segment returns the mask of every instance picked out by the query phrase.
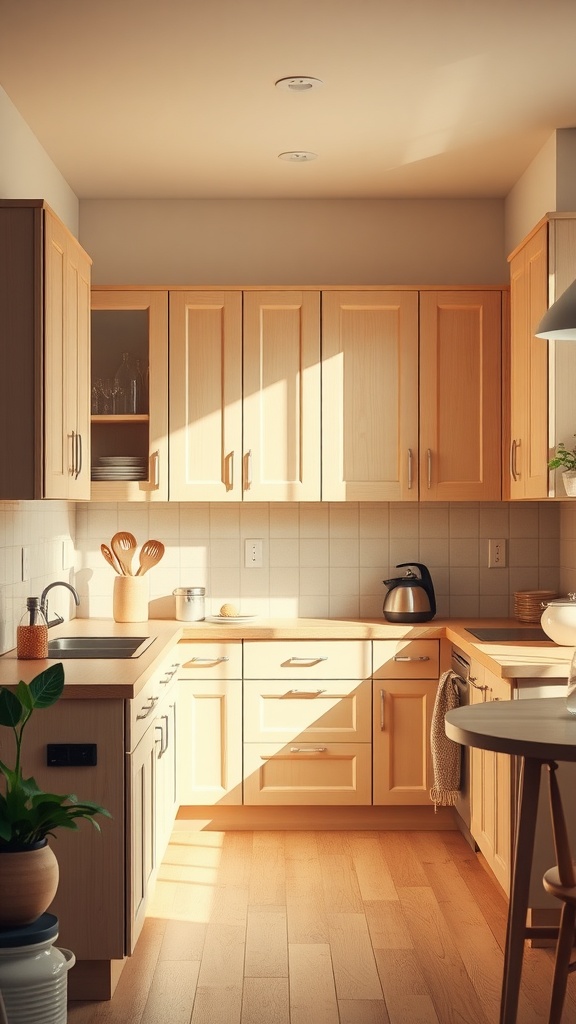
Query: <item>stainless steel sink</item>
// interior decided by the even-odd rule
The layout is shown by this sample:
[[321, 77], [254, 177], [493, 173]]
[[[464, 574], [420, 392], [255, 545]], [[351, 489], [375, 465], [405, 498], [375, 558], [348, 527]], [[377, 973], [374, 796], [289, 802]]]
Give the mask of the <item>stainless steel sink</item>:
[[101, 637], [62, 637], [48, 641], [48, 657], [60, 659], [126, 659], [139, 657], [154, 641], [155, 637], [132, 637], [105, 636]]

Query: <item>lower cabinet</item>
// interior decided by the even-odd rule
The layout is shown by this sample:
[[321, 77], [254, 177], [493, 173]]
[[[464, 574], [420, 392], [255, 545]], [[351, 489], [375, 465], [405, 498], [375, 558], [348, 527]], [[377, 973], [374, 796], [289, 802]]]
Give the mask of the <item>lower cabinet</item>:
[[439, 674], [439, 641], [402, 641], [373, 641], [373, 804], [378, 805], [426, 805], [430, 803], [429, 793], [432, 783], [432, 770], [430, 750], [430, 732]]
[[213, 805], [217, 804], [242, 805], [242, 641], [219, 643], [182, 641], [179, 646], [181, 665], [179, 673], [179, 709], [177, 743], [178, 800], [181, 805]]
[[[505, 892], [509, 894], [512, 856], [512, 815], [513, 811], [512, 796], [513, 791], [512, 778], [513, 767], [510, 755], [503, 754], [472, 747], [470, 751], [470, 765], [471, 833], [487, 863]], [[472, 704], [494, 700], [509, 700], [511, 696], [510, 682], [496, 677], [476, 662], [471, 662], [471, 672], [476, 685], [471, 691]]]
[[250, 805], [369, 805], [371, 801], [371, 731], [370, 684], [371, 652], [369, 641], [283, 641], [245, 641], [244, 646], [244, 746], [243, 751], [244, 803]]
[[147, 906], [159, 866], [167, 848], [178, 807], [177, 788], [176, 736], [177, 724], [177, 661], [172, 657], [151, 678], [140, 697], [130, 702], [129, 716], [128, 747], [132, 747], [126, 755], [126, 787], [127, 791], [126, 840], [127, 875], [126, 882], [126, 953], [132, 953], [143, 925]]

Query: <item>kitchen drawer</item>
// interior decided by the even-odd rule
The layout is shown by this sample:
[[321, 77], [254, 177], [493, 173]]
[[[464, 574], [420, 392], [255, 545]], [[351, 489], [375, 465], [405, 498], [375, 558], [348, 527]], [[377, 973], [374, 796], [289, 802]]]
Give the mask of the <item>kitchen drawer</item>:
[[373, 644], [373, 676], [377, 679], [397, 679], [406, 678], [415, 679], [439, 679], [439, 640], [375, 640]]
[[242, 679], [242, 641], [209, 641], [181, 640], [178, 647], [181, 669], [179, 675], [180, 679], [193, 678]]
[[301, 680], [334, 679], [364, 679], [371, 675], [371, 641], [329, 640], [292, 640], [288, 641], [244, 641], [244, 679], [297, 679]]
[[178, 644], [151, 675], [137, 697], [126, 702], [126, 752], [134, 751], [136, 747], [155, 715], [159, 701], [176, 681], [180, 664], [180, 652]]
[[244, 743], [244, 805], [371, 805], [372, 747], [370, 743], [288, 744], [270, 744]]
[[316, 681], [299, 680], [295, 687], [283, 680], [262, 681], [251, 679], [244, 682], [244, 738], [246, 742], [302, 742], [306, 743], [335, 742], [369, 742], [371, 738], [371, 681], [329, 680], [322, 686], [317, 686]]

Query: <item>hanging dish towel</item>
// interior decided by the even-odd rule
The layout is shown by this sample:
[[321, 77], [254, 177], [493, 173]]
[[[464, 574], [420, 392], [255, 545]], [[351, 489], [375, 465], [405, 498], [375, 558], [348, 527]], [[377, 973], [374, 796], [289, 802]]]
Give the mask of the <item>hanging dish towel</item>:
[[440, 678], [433, 711], [431, 729], [431, 748], [433, 771], [433, 785], [430, 791], [430, 798], [436, 806], [453, 806], [459, 796], [461, 752], [461, 746], [446, 736], [444, 719], [446, 712], [459, 706], [460, 702], [458, 687], [456, 683], [457, 675], [449, 669]]

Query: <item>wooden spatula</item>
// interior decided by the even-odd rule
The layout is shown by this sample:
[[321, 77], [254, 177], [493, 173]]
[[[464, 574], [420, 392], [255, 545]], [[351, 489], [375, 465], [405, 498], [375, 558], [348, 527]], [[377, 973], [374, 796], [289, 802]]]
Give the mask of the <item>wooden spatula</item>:
[[127, 575], [133, 575], [132, 570], [132, 559], [137, 547], [137, 542], [135, 538], [131, 533], [124, 531], [119, 531], [111, 538], [111, 546], [112, 550], [116, 556], [124, 574]]
[[122, 569], [115, 555], [106, 544], [101, 544], [101, 551], [105, 559], [119, 575], [123, 575]]
[[155, 540], [147, 540], [142, 546], [139, 557], [140, 565], [136, 573], [137, 576], [142, 575], [159, 562], [163, 555], [165, 550], [165, 546], [162, 542]]

